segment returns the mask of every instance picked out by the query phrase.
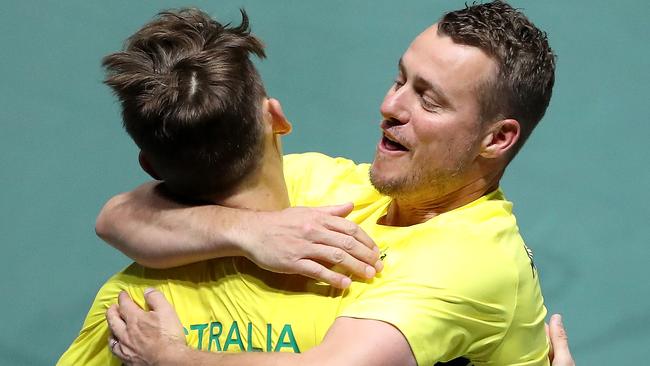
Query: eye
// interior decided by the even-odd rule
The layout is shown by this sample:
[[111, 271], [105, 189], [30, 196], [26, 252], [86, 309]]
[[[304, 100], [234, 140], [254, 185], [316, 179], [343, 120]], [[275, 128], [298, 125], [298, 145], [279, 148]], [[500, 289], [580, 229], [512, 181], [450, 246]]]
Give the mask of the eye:
[[436, 112], [436, 111], [439, 107], [439, 105], [426, 96], [422, 96], [421, 99], [421, 104], [423, 108], [424, 109], [430, 112]]
[[401, 76], [394, 80], [394, 86], [395, 90], [396, 90], [402, 87], [405, 83], [405, 82]]

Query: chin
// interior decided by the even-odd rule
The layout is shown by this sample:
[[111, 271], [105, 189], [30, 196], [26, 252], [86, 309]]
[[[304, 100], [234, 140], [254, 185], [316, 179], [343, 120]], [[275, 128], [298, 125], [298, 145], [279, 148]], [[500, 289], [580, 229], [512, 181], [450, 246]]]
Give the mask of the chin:
[[386, 176], [381, 174], [381, 170], [377, 168], [375, 162], [371, 167], [369, 175], [370, 181], [374, 188], [383, 195], [392, 196], [398, 195], [403, 190], [405, 181], [404, 177], [394, 177]]

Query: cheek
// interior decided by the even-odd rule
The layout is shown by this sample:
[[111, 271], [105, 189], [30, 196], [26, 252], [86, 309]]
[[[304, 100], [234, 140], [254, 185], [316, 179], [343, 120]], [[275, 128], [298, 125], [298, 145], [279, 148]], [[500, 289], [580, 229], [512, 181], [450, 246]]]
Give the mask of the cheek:
[[463, 159], [468, 149], [471, 144], [467, 141], [456, 134], [451, 131], [442, 129], [438, 129], [434, 131], [430, 130], [416, 135], [418, 147], [414, 154], [414, 158], [422, 167], [431, 166], [436, 166], [443, 167], [448, 165], [451, 166], [456, 166], [455, 160], [459, 159]]
[[429, 151], [434, 152], [438, 150], [443, 146], [448, 144], [450, 140], [448, 132], [446, 129], [435, 126], [438, 123], [434, 121], [424, 121], [415, 126], [412, 131], [413, 135], [413, 140], [420, 151], [425, 152]]

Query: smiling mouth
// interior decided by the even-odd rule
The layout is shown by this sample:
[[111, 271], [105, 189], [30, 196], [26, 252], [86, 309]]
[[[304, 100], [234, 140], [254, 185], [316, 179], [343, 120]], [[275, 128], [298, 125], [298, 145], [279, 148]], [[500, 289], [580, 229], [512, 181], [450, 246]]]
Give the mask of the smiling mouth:
[[392, 140], [384, 134], [382, 137], [381, 143], [384, 148], [389, 151], [409, 151], [406, 147], [397, 142], [393, 140]]

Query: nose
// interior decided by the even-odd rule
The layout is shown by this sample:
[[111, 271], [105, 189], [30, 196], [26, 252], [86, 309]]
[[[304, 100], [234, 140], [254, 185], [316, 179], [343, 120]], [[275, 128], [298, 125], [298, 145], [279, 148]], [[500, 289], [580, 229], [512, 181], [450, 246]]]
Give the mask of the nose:
[[410, 115], [407, 105], [407, 87], [404, 85], [398, 89], [392, 87], [387, 93], [380, 107], [380, 111], [385, 120], [390, 120], [404, 124], [409, 121]]

